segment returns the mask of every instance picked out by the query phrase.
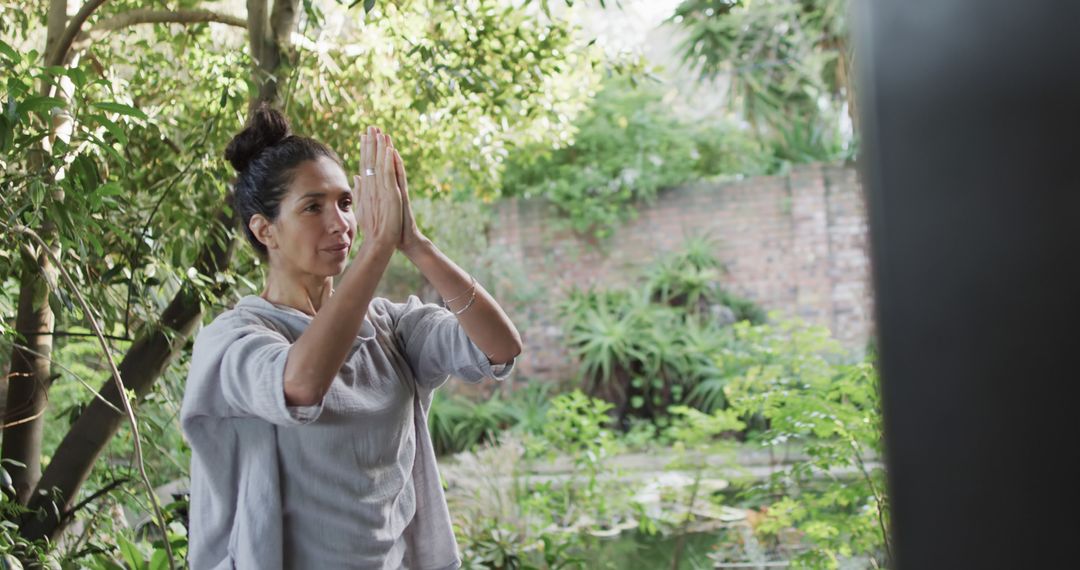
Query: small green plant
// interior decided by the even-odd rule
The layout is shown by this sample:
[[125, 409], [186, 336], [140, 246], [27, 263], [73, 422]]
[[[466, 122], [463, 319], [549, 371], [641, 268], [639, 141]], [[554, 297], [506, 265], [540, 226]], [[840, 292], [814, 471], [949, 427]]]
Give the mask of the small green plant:
[[741, 329], [747, 365], [744, 373], [725, 387], [732, 409], [744, 418], [758, 416], [765, 420], [766, 428], [751, 435], [751, 440], [767, 448], [778, 448], [790, 442], [798, 443], [806, 455], [776, 472], [772, 477], [752, 489], [751, 495], [766, 500], [768, 516], [757, 528], [758, 535], [776, 545], [782, 531], [795, 528], [807, 548], [793, 559], [798, 566], [810, 568], [836, 568], [839, 559], [862, 555], [879, 567], [891, 564], [888, 505], [884, 482], [884, 469], [878, 462], [883, 450], [877, 372], [871, 361], [848, 364], [838, 363], [840, 351], [824, 329], [791, 322], [774, 327], [766, 325]]
[[[595, 550], [598, 539], [593, 535], [619, 524], [649, 528], [648, 522], [639, 517], [640, 510], [632, 500], [631, 487], [620, 484], [617, 473], [608, 464], [607, 459], [619, 449], [609, 415], [611, 404], [575, 391], [553, 397], [545, 413], [542, 430], [523, 434], [522, 446], [517, 435], [511, 434], [496, 446], [489, 445], [459, 456], [460, 463], [466, 466], [465, 495], [448, 496], [457, 522], [456, 530], [465, 568], [502, 568], [539, 569], [585, 568], [587, 555]], [[539, 461], [548, 466], [552, 461], [567, 462], [570, 470], [551, 477], [535, 477], [533, 471]]]
[[570, 393], [558, 395], [552, 402], [541, 437], [533, 442], [532, 454], [553, 457], [563, 455], [570, 457], [574, 468], [571, 474], [572, 482], [584, 476], [585, 485], [571, 484], [563, 485], [560, 492], [563, 503], [563, 515], [569, 518], [576, 512], [593, 513], [602, 521], [607, 514], [606, 494], [601, 492], [600, 476], [604, 460], [614, 453], [617, 443], [613, 432], [609, 427], [611, 420], [608, 413], [613, 406], [607, 402], [589, 397], [580, 391], [576, 390]]
[[719, 436], [727, 432], [741, 431], [745, 426], [732, 410], [717, 410], [710, 415], [686, 406], [674, 406], [669, 410], [674, 419], [667, 431], [668, 438], [674, 442], [678, 457], [666, 468], [689, 470], [693, 473], [693, 480], [684, 504], [678, 531], [678, 537], [672, 559], [672, 570], [678, 569], [689, 525], [693, 518], [696, 504], [700, 499], [699, 494], [702, 480], [708, 465], [706, 459], [709, 455], [730, 452], [731, 442], [719, 440]]
[[28, 541], [19, 534], [17, 521], [27, 513], [27, 509], [15, 500], [15, 490], [13, 486], [11, 477], [5, 466], [16, 462], [6, 459], [0, 463], [0, 568], [23, 569], [22, 561], [36, 560], [45, 563], [49, 561], [47, 544], [40, 542], [34, 542]]

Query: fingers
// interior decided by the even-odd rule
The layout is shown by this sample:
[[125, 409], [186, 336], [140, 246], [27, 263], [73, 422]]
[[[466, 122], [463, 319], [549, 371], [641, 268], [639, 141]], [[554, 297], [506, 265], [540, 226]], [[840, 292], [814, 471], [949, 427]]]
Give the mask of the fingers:
[[376, 131], [375, 127], [369, 127], [366, 133], [361, 136], [361, 160], [360, 164], [362, 171], [362, 175], [368, 169], [373, 167], [375, 163], [375, 143]]
[[382, 166], [384, 170], [385, 181], [388, 187], [398, 191], [394, 158], [396, 151], [393, 147], [391, 135], [385, 135], [387, 145]]
[[376, 140], [379, 130], [375, 127], [368, 127], [367, 133], [361, 136], [361, 159], [360, 163], [361, 171], [361, 188], [371, 188], [369, 183], [374, 181], [370, 173], [373, 173], [376, 162]]
[[370, 159], [369, 145], [370, 141], [370, 136], [366, 133], [361, 135], [360, 140], [360, 170], [363, 175], [364, 170], [369, 167]]
[[381, 188], [386, 184], [384, 167], [386, 151], [386, 146], [385, 135], [378, 133], [375, 136], [375, 152], [372, 167], [375, 171], [375, 179]]
[[395, 149], [393, 153], [396, 180], [400, 191], [401, 191], [404, 199], [407, 195], [407, 179], [403, 161], [399, 152]]
[[360, 174], [356, 177], [357, 181], [356, 187], [354, 193], [354, 199], [358, 205], [364, 189], [368, 188], [368, 177], [366, 173], [370, 167], [371, 161], [371, 154], [370, 149], [371, 137], [367, 134], [363, 134], [360, 138], [361, 155], [360, 162]]

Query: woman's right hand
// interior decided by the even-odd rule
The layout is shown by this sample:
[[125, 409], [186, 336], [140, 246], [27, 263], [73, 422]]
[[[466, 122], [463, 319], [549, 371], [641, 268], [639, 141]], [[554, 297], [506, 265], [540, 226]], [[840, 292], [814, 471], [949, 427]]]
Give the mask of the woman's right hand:
[[402, 222], [402, 203], [395, 170], [393, 145], [390, 137], [375, 127], [369, 127], [367, 134], [361, 135], [361, 173], [354, 178], [354, 188], [356, 208], [355, 213], [359, 230], [363, 233], [365, 241], [372, 240], [391, 248], [395, 247], [401, 236]]

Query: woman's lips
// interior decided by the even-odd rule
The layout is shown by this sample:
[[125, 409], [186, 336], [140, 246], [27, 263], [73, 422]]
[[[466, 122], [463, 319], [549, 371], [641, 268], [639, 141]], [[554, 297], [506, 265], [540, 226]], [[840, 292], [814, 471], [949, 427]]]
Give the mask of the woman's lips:
[[332, 254], [339, 255], [346, 255], [349, 249], [350, 244], [340, 244], [325, 249], [323, 250]]

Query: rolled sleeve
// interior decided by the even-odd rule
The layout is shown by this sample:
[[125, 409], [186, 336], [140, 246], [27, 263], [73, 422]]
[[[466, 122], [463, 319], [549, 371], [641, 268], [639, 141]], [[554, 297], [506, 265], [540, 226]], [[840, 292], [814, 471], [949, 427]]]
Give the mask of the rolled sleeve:
[[417, 380], [424, 387], [435, 388], [452, 375], [469, 382], [477, 382], [490, 378], [500, 381], [510, 376], [515, 362], [493, 365], [485, 354], [468, 336], [454, 315], [446, 309], [434, 304], [424, 304], [415, 296], [410, 296], [406, 303], [398, 307], [399, 314], [395, 324], [396, 334], [403, 345], [406, 356]]
[[278, 425], [301, 425], [315, 421], [322, 412], [322, 403], [310, 406], [290, 406], [286, 404], [284, 386], [284, 372], [291, 343], [279, 333], [266, 327], [252, 324], [247, 324], [237, 329], [235, 337], [223, 348], [220, 369], [220, 378], [222, 391], [229, 406], [243, 415], [255, 416]]

